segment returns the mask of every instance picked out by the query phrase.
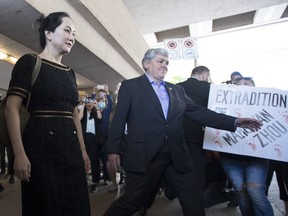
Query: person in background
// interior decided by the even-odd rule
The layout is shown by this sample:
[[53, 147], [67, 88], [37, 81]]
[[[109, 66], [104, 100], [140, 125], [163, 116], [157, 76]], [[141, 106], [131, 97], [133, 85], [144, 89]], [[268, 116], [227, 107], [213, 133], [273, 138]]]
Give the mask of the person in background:
[[[206, 152], [203, 148], [204, 137], [204, 133], [205, 129], [202, 125], [192, 121], [187, 118], [184, 118], [183, 123], [185, 133], [185, 137], [187, 144], [188, 149], [191, 155], [194, 164], [197, 164], [196, 168], [199, 185], [201, 185], [203, 191], [207, 189], [207, 185], [204, 180], [207, 179], [207, 175], [211, 176], [211, 173], [207, 173], [204, 171], [208, 170], [209, 172], [213, 169], [206, 169]], [[210, 86], [210, 70], [205, 66], [197, 66], [192, 70], [191, 74], [191, 78], [189, 78], [185, 81], [177, 84], [184, 88], [186, 94], [190, 98], [198, 105], [203, 107], [207, 107], [209, 98]], [[207, 190], [204, 199], [209, 200]], [[166, 193], [169, 197], [169, 188], [168, 186]], [[235, 199], [233, 199], [233, 204], [235, 207]], [[231, 78], [238, 75], [239, 74], [234, 74]], [[232, 191], [230, 194], [234, 193]]]
[[285, 216], [288, 216], [288, 171], [288, 163], [286, 162], [273, 160], [269, 160], [269, 165], [267, 177], [266, 182], [266, 194], [268, 197], [268, 193], [269, 189], [272, 179], [274, 172], [276, 173], [276, 177], [279, 189], [279, 198], [284, 202], [285, 210]]
[[[9, 178], [9, 180], [8, 180], [10, 184], [14, 184], [15, 183], [14, 172], [14, 155], [13, 150], [11, 145], [0, 145], [1, 161], [1, 167], [0, 178], [2, 177], [5, 179]], [[7, 163], [6, 163], [6, 159], [5, 157], [7, 154]], [[7, 164], [7, 174], [6, 171], [6, 166]]]
[[[43, 50], [38, 56], [41, 58], [41, 66], [39, 74], [31, 89], [31, 76], [36, 62], [37, 56], [33, 54], [26, 54], [20, 58], [14, 66], [7, 94], [8, 95], [5, 113], [7, 127], [14, 153], [14, 167], [15, 175], [21, 180], [22, 202], [22, 216], [52, 216], [68, 215], [79, 216], [91, 216], [86, 176], [90, 169], [90, 162], [85, 147], [77, 108], [78, 100], [77, 84], [74, 71], [62, 63], [62, 56], [69, 53], [75, 42], [75, 26], [68, 14], [64, 12], [54, 12], [45, 17], [41, 17], [37, 20], [39, 24], [40, 44]], [[29, 90], [32, 94], [28, 110], [31, 116], [22, 138], [20, 131], [19, 114], [20, 104], [26, 103]]]
[[[111, 192], [117, 191], [117, 184], [120, 188], [120, 184], [124, 184], [125, 183], [124, 179], [125, 173], [123, 169], [118, 170], [118, 174], [120, 175], [120, 179], [118, 183], [117, 180], [117, 170], [115, 171], [112, 166], [111, 168], [109, 161], [108, 163], [108, 160], [106, 166], [110, 176], [112, 184], [111, 185], [108, 191]], [[113, 117], [115, 110], [117, 106], [118, 100], [118, 96], [119, 90], [121, 86], [121, 83], [116, 84], [116, 88], [112, 95], [113, 105], [112, 112], [110, 116], [110, 123], [113, 118]], [[127, 134], [127, 128], [125, 125], [125, 130], [122, 139], [122, 141], [123, 143]], [[123, 155], [122, 153], [120, 154], [121, 158], [121, 163], [119, 167], [122, 167], [123, 157], [122, 159]], [[107, 146], [106, 148], [106, 154], [107, 152]]]
[[222, 84], [229, 84], [227, 85], [231, 84], [235, 84], [241, 80], [242, 80], [243, 77], [240, 72], [236, 71], [232, 73], [231, 72], [230, 79], [231, 80], [223, 81]]
[[[100, 147], [100, 158], [102, 162], [103, 166], [103, 174], [104, 184], [108, 186], [108, 183], [111, 179], [107, 169], [107, 158], [106, 145], [106, 141], [108, 136], [110, 124], [110, 116], [112, 111], [113, 105], [112, 97], [111, 96], [109, 90], [108, 85], [104, 85], [104, 89], [101, 90], [102, 94], [100, 98], [100, 95], [98, 101], [98, 106], [101, 112], [102, 116], [102, 121], [100, 122], [98, 127], [99, 131], [97, 137], [98, 146]], [[115, 183], [114, 179], [114, 177], [112, 183]]]
[[[93, 99], [97, 99], [97, 92], [100, 90], [96, 88], [98, 87], [97, 86], [93, 86], [90, 98]], [[88, 95], [87, 96], [88, 98]]]
[[228, 190], [227, 187], [227, 183], [228, 183], [226, 174], [224, 173], [219, 157], [218, 152], [217, 152], [206, 150], [206, 158], [205, 179], [204, 200], [204, 204], [205, 208], [209, 208], [217, 204], [228, 202], [227, 206], [231, 208], [235, 208], [239, 206], [235, 193], [233, 190]]
[[[14, 183], [14, 168], [13, 170], [14, 156], [13, 151], [11, 146], [9, 147], [3, 144], [4, 145], [0, 144], [0, 169], [1, 167], [0, 178], [4, 177], [3, 178], [5, 179], [9, 177], [9, 183]], [[8, 172], [6, 175], [6, 154], [7, 152], [8, 166]], [[0, 105], [2, 101], [2, 99], [3, 97], [1, 93], [0, 94]], [[9, 151], [8, 149], [9, 148]]]
[[83, 107], [84, 105], [85, 107], [85, 103], [84, 102], [88, 100], [88, 95], [87, 94], [85, 95], [80, 95], [79, 98], [77, 108], [79, 113], [80, 111]]
[[99, 124], [102, 119], [102, 115], [100, 110], [96, 99], [91, 99], [93, 98], [89, 97], [84, 101], [85, 105], [82, 108], [79, 113], [79, 118], [81, 121], [84, 139], [86, 147], [91, 163], [92, 181], [93, 183], [90, 190], [91, 193], [97, 192], [97, 190], [100, 185], [100, 178], [101, 180], [100, 171], [100, 156], [99, 147], [97, 142], [97, 138], [99, 131]]
[[[223, 169], [233, 186], [237, 196], [241, 213], [244, 216], [249, 216], [253, 215], [258, 216], [273, 216], [274, 214], [272, 206], [265, 193], [266, 189], [266, 181], [268, 169], [268, 165], [269, 161], [266, 159], [253, 157], [220, 152], [220, 159]], [[236, 84], [244, 84], [244, 81], [248, 81], [243, 78]], [[247, 82], [247, 85], [254, 86], [254, 82]]]
[[231, 79], [231, 84], [235, 84], [241, 80], [242, 80], [243, 76], [239, 73], [241, 72], [236, 71], [232, 73], [231, 72], [230, 79], [231, 77], [230, 81]]
[[240, 80], [240, 85], [253, 86], [255, 86], [255, 83], [253, 79], [251, 78], [253, 77], [243, 77], [241, 81]]
[[[94, 86], [91, 94], [91, 98], [95, 99], [97, 98], [99, 103], [98, 104], [99, 107], [102, 115], [102, 120], [98, 125], [99, 131], [97, 135], [97, 144], [99, 148], [98, 154], [97, 157], [101, 159], [103, 166], [102, 165], [103, 171], [104, 186], [105, 184], [106, 186], [111, 179], [112, 184], [110, 186], [108, 190], [109, 192], [113, 192], [117, 190], [116, 176], [116, 172], [114, 170], [110, 169], [109, 164], [107, 166], [107, 163], [106, 142], [109, 130], [111, 114], [112, 114], [113, 104], [114, 103], [110, 94], [108, 87], [108, 85], [104, 84], [106, 85], [100, 85]], [[118, 92], [117, 88], [119, 87], [119, 83], [116, 87], [116, 91]], [[100, 167], [100, 162], [99, 165]]]
[[[286, 162], [279, 161], [273, 160], [269, 160], [268, 170], [267, 174], [266, 185], [266, 190], [265, 192], [268, 197], [268, 193], [270, 185], [272, 180], [273, 174], [275, 172], [280, 193], [279, 195], [280, 199], [284, 202], [285, 210], [285, 216], [288, 216], [288, 186], [288, 163]], [[252, 77], [243, 77], [243, 78], [240, 83], [243, 85], [254, 86], [255, 86], [255, 83]]]
[[[193, 160], [194, 164], [197, 164], [196, 168], [197, 172], [197, 175], [199, 179], [199, 183], [204, 191], [205, 179], [205, 150], [203, 150], [204, 132], [205, 128], [202, 125], [188, 119], [189, 118], [184, 118], [183, 122], [185, 123], [183, 125], [185, 133], [185, 138], [187, 145], [189, 151]], [[208, 104], [210, 85], [209, 79], [210, 75], [210, 70], [205, 66], [197, 66], [192, 70], [191, 74], [191, 78], [189, 78], [185, 81], [177, 84], [184, 88], [186, 95], [194, 101], [198, 105], [207, 108]]]
[[14, 172], [14, 156], [13, 149], [11, 145], [7, 145], [9, 146], [6, 146], [7, 153], [8, 165], [8, 171], [6, 175], [5, 174], [4, 178], [8, 178], [9, 175], [9, 182], [10, 184], [14, 184], [15, 183]]
[[[146, 52], [142, 61], [142, 65], [145, 72], [142, 76], [129, 80], [123, 81], [119, 90], [117, 107], [111, 124], [107, 144], [108, 159], [111, 167], [116, 171], [120, 164], [120, 155], [123, 150], [123, 168], [126, 173], [125, 181], [126, 185], [124, 194], [111, 204], [104, 214], [106, 216], [122, 216], [133, 215], [141, 206], [146, 193], [150, 188], [154, 188], [163, 176], [172, 188], [181, 203], [184, 216], [188, 216], [195, 215], [200, 216], [205, 215], [201, 188], [195, 178], [195, 166], [193, 163], [184, 138], [183, 121], [184, 116], [201, 124], [227, 130], [235, 131], [237, 126], [246, 127], [254, 131], [258, 129], [261, 125], [259, 121], [249, 118], [237, 118], [217, 113], [202, 107], [198, 106], [190, 99], [185, 94], [184, 89], [180, 86], [163, 81], [168, 70], [168, 53], [165, 49], [159, 48], [157, 49], [150, 49]], [[123, 136], [126, 124], [128, 132], [124, 144], [122, 145]]]

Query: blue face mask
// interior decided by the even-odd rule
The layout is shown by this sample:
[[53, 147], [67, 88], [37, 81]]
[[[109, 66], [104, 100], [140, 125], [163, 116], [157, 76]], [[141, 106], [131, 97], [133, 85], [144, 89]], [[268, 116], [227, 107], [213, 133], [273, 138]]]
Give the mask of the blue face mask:
[[99, 109], [104, 110], [106, 106], [105, 102], [99, 102], [98, 105]]

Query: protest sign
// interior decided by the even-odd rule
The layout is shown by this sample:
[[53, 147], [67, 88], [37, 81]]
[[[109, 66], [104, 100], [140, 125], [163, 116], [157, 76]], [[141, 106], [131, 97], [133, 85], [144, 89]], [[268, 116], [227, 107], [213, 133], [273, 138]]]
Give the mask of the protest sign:
[[251, 130], [239, 128], [234, 132], [225, 131], [206, 127], [205, 131], [204, 144], [203, 148], [215, 151], [231, 153], [235, 154], [259, 157], [288, 162], [288, 115], [287, 102], [288, 92], [282, 90], [271, 88], [263, 88], [246, 86], [224, 85], [219, 85], [211, 84], [209, 99], [208, 108], [217, 112], [237, 117], [249, 118], [253, 118], [261, 121], [263, 125], [260, 130], [253, 132]]

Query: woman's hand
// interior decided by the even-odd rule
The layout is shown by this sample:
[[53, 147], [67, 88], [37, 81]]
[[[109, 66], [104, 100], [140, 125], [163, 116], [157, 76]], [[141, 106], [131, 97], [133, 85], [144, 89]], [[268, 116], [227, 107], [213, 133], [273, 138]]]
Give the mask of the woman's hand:
[[87, 150], [83, 151], [82, 152], [82, 156], [84, 161], [85, 169], [86, 174], [88, 175], [91, 169], [91, 166], [89, 157], [86, 151]]
[[20, 155], [15, 155], [14, 162], [14, 170], [15, 174], [19, 179], [23, 181], [28, 182], [30, 181], [31, 173], [31, 165], [29, 160], [26, 154], [18, 154]]

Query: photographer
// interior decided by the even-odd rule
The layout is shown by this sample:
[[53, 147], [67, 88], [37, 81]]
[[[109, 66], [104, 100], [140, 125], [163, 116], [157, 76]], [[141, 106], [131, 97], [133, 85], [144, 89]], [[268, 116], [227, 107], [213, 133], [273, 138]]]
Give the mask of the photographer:
[[108, 183], [111, 179], [109, 174], [108, 173], [106, 165], [107, 161], [107, 157], [106, 146], [105, 144], [108, 136], [109, 130], [110, 121], [110, 117], [113, 105], [112, 97], [111, 97], [108, 89], [108, 85], [103, 85], [104, 88], [100, 90], [99, 94], [98, 103], [102, 116], [102, 121], [99, 125], [99, 129], [98, 144], [100, 148], [100, 158], [102, 162], [103, 166], [103, 176], [104, 184], [108, 186]]
[[89, 97], [83, 101], [85, 105], [82, 108], [79, 113], [79, 119], [80, 117], [83, 133], [84, 139], [87, 151], [90, 158], [91, 164], [92, 180], [93, 184], [91, 188], [90, 192], [96, 192], [97, 190], [97, 185], [99, 185], [100, 177], [100, 171], [99, 166], [100, 168], [99, 162], [100, 164], [99, 155], [99, 148], [97, 143], [98, 125], [101, 122], [102, 116], [100, 109], [99, 109], [97, 101]]

